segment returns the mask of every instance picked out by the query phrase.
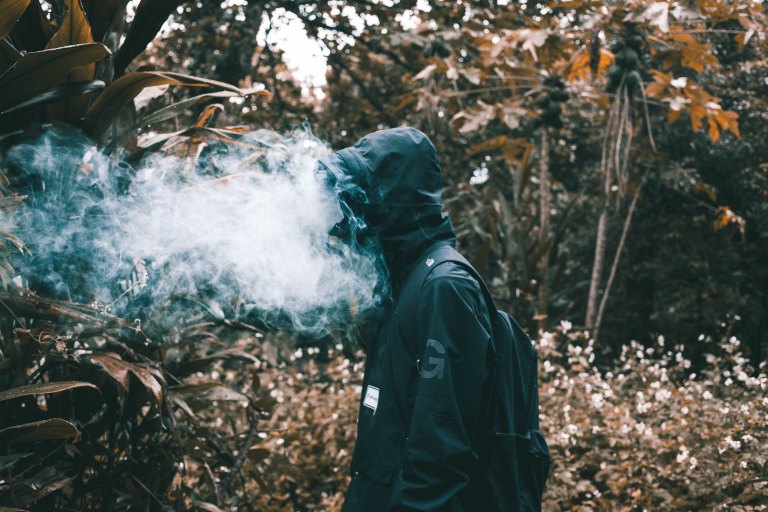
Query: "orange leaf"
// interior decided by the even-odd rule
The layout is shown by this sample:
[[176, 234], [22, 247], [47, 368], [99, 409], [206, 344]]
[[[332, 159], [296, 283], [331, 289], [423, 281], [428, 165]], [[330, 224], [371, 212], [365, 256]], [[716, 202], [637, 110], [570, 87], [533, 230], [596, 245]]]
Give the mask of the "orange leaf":
[[212, 104], [206, 107], [200, 115], [195, 123], [194, 127], [202, 127], [206, 126], [216, 113], [224, 111], [224, 105], [217, 103], [216, 104]]
[[708, 116], [708, 124], [709, 128], [708, 130], [708, 134], [712, 142], [715, 143], [719, 140], [720, 133], [717, 122], [714, 116]]
[[731, 224], [735, 224], [743, 237], [745, 235], [746, 223], [745, 219], [735, 213], [727, 206], [720, 206], [716, 212], [716, 217], [714, 223], [714, 230], [717, 231]]
[[587, 73], [589, 70], [589, 65], [590, 59], [588, 50], [578, 54], [571, 66], [570, 70], [567, 76], [567, 81], [572, 81], [578, 79], [586, 79]]
[[667, 120], [668, 124], [674, 124], [679, 118], [682, 113], [682, 109], [674, 110], [676, 109], [670, 108], [667, 113]]
[[681, 65], [695, 70], [699, 72], [703, 72], [707, 66], [712, 67], [717, 67], [719, 63], [718, 59], [712, 53], [710, 45], [701, 43], [689, 33], [684, 33], [684, 28], [679, 26], [672, 26], [672, 32], [665, 38], [675, 46], [675, 48], [670, 55], [678, 59]]
[[727, 121], [728, 130], [732, 132], [736, 137], [740, 137], [740, 133], [738, 119], [738, 113], [731, 111], [724, 111], [723, 114]]
[[7, 0], [3, 2], [3, 11], [0, 15], [0, 40], [4, 39], [7, 34], [10, 33], [16, 23], [28, 7], [30, 0]]
[[480, 153], [486, 153], [500, 148], [504, 146], [508, 139], [505, 135], [501, 135], [485, 141], [474, 145], [469, 148], [467, 152], [467, 157], [470, 157]]
[[694, 132], [698, 132], [702, 127], [703, 122], [702, 118], [706, 117], [706, 111], [701, 105], [694, 103], [689, 108], [689, 112], [691, 119], [692, 128]]

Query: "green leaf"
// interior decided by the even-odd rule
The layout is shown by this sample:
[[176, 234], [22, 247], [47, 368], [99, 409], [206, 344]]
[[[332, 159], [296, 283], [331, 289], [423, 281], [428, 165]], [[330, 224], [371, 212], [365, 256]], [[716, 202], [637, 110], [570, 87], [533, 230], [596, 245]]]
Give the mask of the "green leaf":
[[99, 366], [127, 391], [129, 388], [129, 373], [134, 375], [142, 384], [150, 394], [158, 405], [162, 405], [164, 394], [163, 380], [161, 374], [152, 368], [143, 367], [123, 360], [116, 354], [112, 353], [90, 355], [89, 358], [92, 362]]
[[106, 353], [104, 354], [95, 354], [89, 357], [88, 359], [100, 367], [116, 382], [126, 391], [129, 389], [129, 368], [126, 362], [121, 360], [117, 354]]
[[92, 29], [92, 35], [95, 41], [103, 42], [106, 36], [109, 32], [117, 19], [122, 19], [128, 0], [82, 0], [81, 2]]
[[181, 85], [202, 87], [211, 86], [230, 91], [243, 95], [244, 91], [232, 85], [217, 81], [178, 73], [166, 72], [144, 71], [124, 75], [111, 83], [94, 102], [87, 114], [86, 128], [91, 134], [98, 135], [104, 132], [114, 121], [122, 109], [127, 105], [144, 89], [148, 87], [162, 85]]
[[0, 0], [0, 39], [4, 39], [11, 31], [21, 16], [27, 8], [31, 0]]
[[[85, 44], [94, 42], [90, 26], [79, 0], [67, 0], [67, 13], [59, 29], [46, 45], [46, 49], [50, 49], [79, 44]], [[84, 112], [88, 100], [87, 96], [79, 95], [57, 105], [52, 106], [49, 110], [52, 119], [65, 121], [73, 124], [77, 124]], [[93, 80], [95, 71], [95, 64], [92, 63], [72, 70], [68, 75], [66, 82], [80, 82]]]
[[204, 357], [187, 361], [181, 367], [176, 370], [175, 374], [177, 377], [187, 375], [205, 370], [214, 363], [221, 360], [232, 359], [238, 359], [254, 363], [258, 363], [258, 359], [252, 355], [237, 349], [226, 349], [208, 355]]
[[256, 463], [262, 462], [264, 460], [270, 455], [270, 451], [267, 449], [262, 447], [258, 446], [253, 446], [248, 449], [247, 455], [251, 462]]
[[9, 444], [23, 443], [56, 439], [67, 439], [74, 438], [75, 441], [79, 440], [80, 432], [73, 424], [61, 418], [54, 418], [18, 425], [0, 430], [0, 443]]
[[21, 58], [21, 54], [9, 43], [5, 40], [0, 40], [0, 74], [4, 73], [16, 62]]
[[43, 50], [46, 43], [52, 34], [51, 25], [46, 13], [39, 0], [31, 0], [28, 7], [14, 27], [9, 35], [11, 40], [16, 48], [21, 51], [31, 52]]
[[0, 472], [4, 471], [10, 468], [19, 461], [30, 456], [37, 455], [34, 453], [15, 453], [17, 454], [4, 455], [0, 455]]
[[192, 401], [198, 401], [202, 400], [211, 401], [249, 401], [248, 397], [225, 386], [213, 382], [209, 383], [183, 386], [178, 386], [171, 390], [174, 394], [184, 395], [187, 400]]
[[162, 144], [164, 149], [168, 149], [188, 138], [192, 137], [223, 142], [233, 142], [242, 134], [228, 130], [202, 127], [192, 127], [187, 129], [175, 132], [152, 135], [139, 138], [138, 146], [144, 150], [154, 150]]
[[30, 99], [20, 103], [0, 113], [0, 120], [12, 114], [16, 114], [39, 106], [45, 105], [80, 96], [100, 90], [105, 87], [105, 83], [98, 80], [90, 80], [92, 81], [79, 82], [61, 85], [48, 90]]
[[269, 95], [267, 91], [260, 89], [252, 89], [250, 90], [242, 91], [242, 94], [229, 91], [221, 91], [203, 94], [189, 98], [183, 100], [147, 114], [139, 119], [137, 124], [141, 126], [145, 126], [168, 120], [183, 114], [193, 107], [208, 100], [222, 98], [227, 98], [254, 95]]
[[90, 43], [34, 52], [30, 52], [24, 55], [5, 73], [0, 78], [0, 109], [4, 110], [37, 95], [46, 90], [63, 82], [72, 69], [98, 61], [109, 55], [109, 51], [104, 45], [97, 43]]
[[85, 43], [93, 43], [93, 39], [90, 26], [79, 0], [66, 0], [67, 8], [67, 13], [58, 30], [48, 42], [45, 48], [50, 49]]
[[0, 401], [10, 400], [28, 396], [58, 393], [76, 388], [85, 387], [93, 388], [98, 390], [98, 387], [91, 383], [80, 381], [59, 381], [55, 382], [41, 383], [21, 386], [0, 392]]
[[195, 508], [200, 509], [206, 512], [225, 512], [220, 508], [212, 503], [202, 501], [194, 499], [193, 498], [192, 502]]
[[135, 15], [127, 34], [113, 61], [115, 76], [120, 76], [133, 59], [144, 51], [149, 43], [154, 39], [167, 19], [185, 0], [142, 0], [136, 9]]

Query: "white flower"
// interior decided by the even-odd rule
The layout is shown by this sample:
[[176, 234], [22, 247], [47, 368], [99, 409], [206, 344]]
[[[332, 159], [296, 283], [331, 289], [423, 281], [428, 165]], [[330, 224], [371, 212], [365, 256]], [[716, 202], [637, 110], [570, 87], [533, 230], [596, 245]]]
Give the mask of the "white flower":
[[675, 88], [679, 89], [683, 89], [686, 87], [687, 83], [687, 78], [683, 76], [684, 77], [679, 77], [674, 79], [670, 81], [670, 85]]

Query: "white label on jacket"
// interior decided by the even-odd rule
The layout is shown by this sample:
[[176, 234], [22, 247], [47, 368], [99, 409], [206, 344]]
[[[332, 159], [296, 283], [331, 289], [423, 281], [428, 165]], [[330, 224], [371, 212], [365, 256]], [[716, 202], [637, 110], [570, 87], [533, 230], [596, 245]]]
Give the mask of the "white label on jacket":
[[363, 405], [373, 410], [374, 414], [375, 414], [378, 405], [379, 397], [379, 388], [370, 385], [367, 386], [365, 396], [363, 401]]

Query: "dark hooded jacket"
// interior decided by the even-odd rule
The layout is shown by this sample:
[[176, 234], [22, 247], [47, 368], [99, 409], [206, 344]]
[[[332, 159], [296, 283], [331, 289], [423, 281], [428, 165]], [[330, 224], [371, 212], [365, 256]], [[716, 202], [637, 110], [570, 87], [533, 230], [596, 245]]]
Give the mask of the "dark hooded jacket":
[[424, 134], [412, 128], [397, 128], [373, 133], [335, 154], [331, 162], [364, 190], [367, 197], [352, 208], [364, 217], [368, 232], [379, 239], [386, 257], [393, 300], [380, 319], [373, 341], [369, 342], [358, 423], [358, 438], [352, 462], [352, 478], [343, 510], [349, 512], [408, 511], [475, 511], [479, 491], [478, 464], [485, 428], [483, 424], [489, 372], [490, 321], [479, 283], [458, 264], [447, 262], [436, 266], [422, 283], [408, 284], [415, 266], [440, 244], [455, 244], [455, 236], [449, 220], [441, 215], [441, 171], [436, 149]]

